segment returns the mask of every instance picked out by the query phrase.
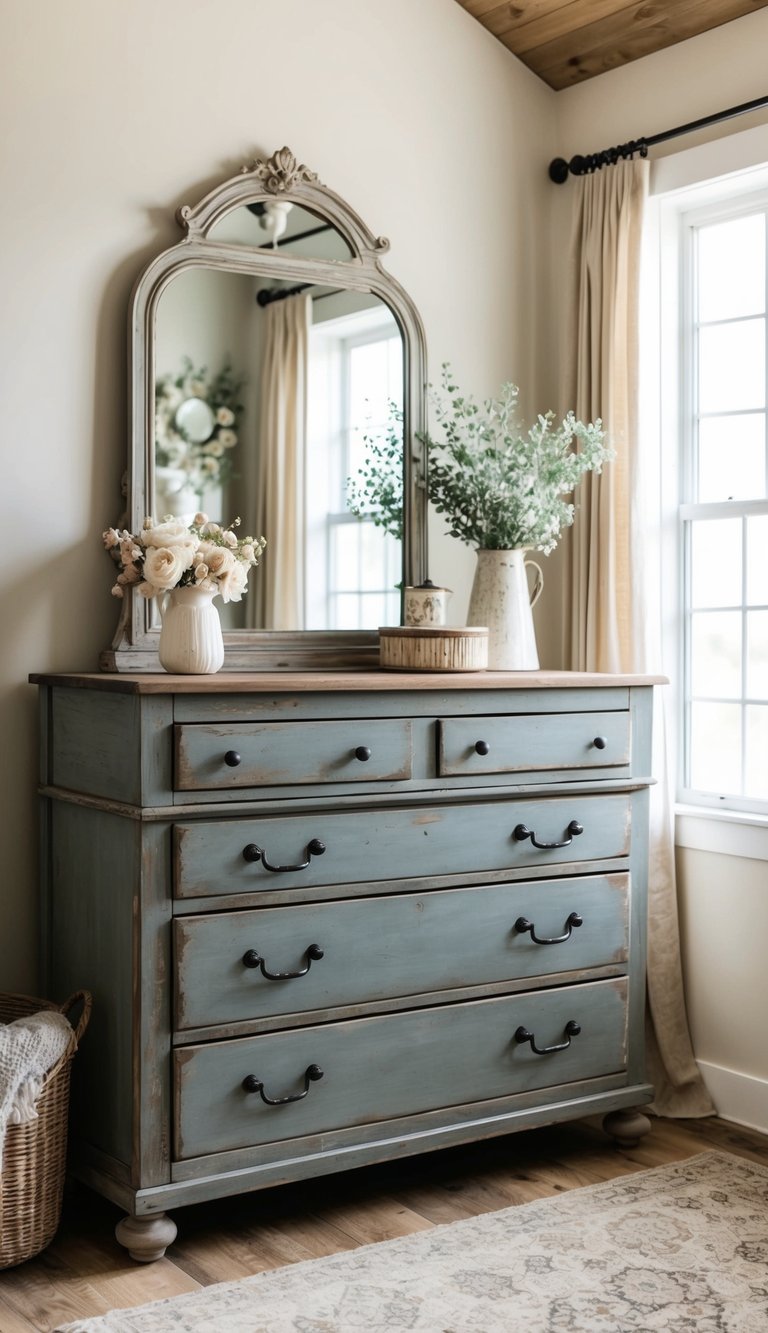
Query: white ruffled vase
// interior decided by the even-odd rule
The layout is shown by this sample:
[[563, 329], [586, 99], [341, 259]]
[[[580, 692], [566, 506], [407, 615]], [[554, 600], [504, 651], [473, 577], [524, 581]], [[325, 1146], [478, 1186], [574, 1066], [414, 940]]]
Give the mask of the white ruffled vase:
[[224, 662], [224, 645], [218, 610], [213, 604], [215, 590], [192, 586], [174, 588], [159, 599], [161, 629], [158, 653], [161, 664], [166, 671], [176, 674], [212, 674], [220, 670]]
[[[487, 626], [489, 630], [488, 669], [493, 670], [539, 670], [539, 664], [532, 613], [532, 608], [543, 590], [543, 573], [537, 562], [526, 558], [526, 549], [502, 550], [479, 549], [477, 553], [477, 562], [467, 617], [467, 626]], [[529, 590], [526, 569], [531, 565], [538, 573], [533, 589]]]

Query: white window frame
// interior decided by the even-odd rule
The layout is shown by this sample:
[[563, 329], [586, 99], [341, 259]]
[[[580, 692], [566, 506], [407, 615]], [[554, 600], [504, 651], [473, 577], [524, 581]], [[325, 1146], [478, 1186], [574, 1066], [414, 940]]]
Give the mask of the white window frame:
[[[690, 754], [691, 706], [691, 633], [692, 615], [689, 603], [692, 522], [731, 518], [742, 521], [742, 595], [740, 604], [732, 608], [740, 612], [742, 627], [741, 693], [733, 702], [740, 710], [742, 786], [746, 756], [745, 739], [746, 691], [746, 607], [744, 583], [746, 578], [745, 520], [749, 515], [768, 514], [768, 495], [761, 499], [702, 502], [693, 499], [696, 484], [698, 395], [697, 354], [698, 313], [695, 307], [695, 286], [697, 235], [701, 227], [763, 212], [768, 229], [768, 190], [761, 190], [679, 213], [680, 237], [681, 300], [680, 435], [680, 502], [678, 506], [678, 554], [681, 632], [679, 650], [682, 716], [679, 727], [680, 748], [678, 796], [680, 803], [768, 816], [768, 799], [755, 799], [731, 793], [711, 793], [689, 786], [686, 780]], [[765, 273], [765, 383], [768, 390], [768, 255]], [[768, 469], [768, 402], [762, 408], [764, 420], [764, 466]]]
[[[680, 328], [683, 279], [679, 233], [681, 213], [768, 190], [768, 126], [760, 126], [657, 159], [651, 165], [650, 196], [645, 242], [648, 281], [644, 285], [645, 323], [643, 346], [648, 369], [645, 395], [641, 401], [648, 450], [657, 449], [657, 483], [660, 514], [661, 566], [664, 572], [659, 581], [662, 629], [662, 664], [669, 678], [670, 763], [674, 764], [679, 751], [675, 720], [682, 710], [679, 699], [683, 658], [679, 630], [679, 617], [684, 577], [678, 557], [678, 508], [681, 502], [679, 456], [682, 404], [679, 391], [681, 358]], [[675, 843], [681, 848], [768, 861], [768, 815], [680, 801], [675, 805]]]

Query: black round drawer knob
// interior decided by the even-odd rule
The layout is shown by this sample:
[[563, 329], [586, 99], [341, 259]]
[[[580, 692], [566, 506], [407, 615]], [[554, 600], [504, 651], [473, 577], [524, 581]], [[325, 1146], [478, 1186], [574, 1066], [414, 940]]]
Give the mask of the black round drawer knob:
[[490, 750], [490, 746], [488, 742], [484, 740], [478, 740], [475, 744], [474, 748], [476, 753], [479, 755], [484, 756], [488, 755]]
[[593, 741], [594, 747], [600, 750], [604, 750], [607, 745], [607, 739], [603, 736], [596, 736]]
[[366, 746], [359, 746], [355, 749], [354, 754], [356, 759], [362, 762], [366, 762], [371, 759], [372, 752], [370, 748]]
[[234, 750], [230, 750], [225, 753], [224, 762], [231, 767], [236, 767], [240, 765], [242, 761], [240, 753]]

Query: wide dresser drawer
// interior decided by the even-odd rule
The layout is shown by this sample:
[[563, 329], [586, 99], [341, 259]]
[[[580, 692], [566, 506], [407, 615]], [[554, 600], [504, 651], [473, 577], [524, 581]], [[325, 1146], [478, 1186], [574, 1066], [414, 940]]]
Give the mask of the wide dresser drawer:
[[175, 893], [180, 897], [251, 893], [340, 884], [489, 871], [626, 856], [629, 850], [631, 801], [627, 794], [557, 797], [348, 811], [329, 814], [314, 811], [299, 815], [183, 823], [175, 826]]
[[410, 779], [412, 770], [412, 731], [410, 719], [397, 718], [276, 723], [178, 724], [174, 727], [174, 788], [181, 791], [235, 789], [248, 787], [357, 782]]
[[568, 973], [626, 960], [628, 943], [629, 875], [622, 874], [494, 885], [241, 911], [176, 918], [174, 922], [175, 1026], [180, 1030], [274, 1016], [284, 1016], [517, 979]]
[[624, 978], [304, 1028], [268, 1035], [183, 1048], [175, 1051], [176, 1156], [182, 1158], [272, 1142], [426, 1111], [518, 1094], [618, 1072], [626, 1065], [627, 984]]

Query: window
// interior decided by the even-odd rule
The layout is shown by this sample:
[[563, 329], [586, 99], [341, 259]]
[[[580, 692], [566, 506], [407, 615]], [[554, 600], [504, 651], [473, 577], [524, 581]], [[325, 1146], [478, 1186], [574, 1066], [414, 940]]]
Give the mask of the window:
[[682, 352], [680, 393], [682, 447], [679, 518], [683, 609], [682, 790], [683, 801], [759, 813], [768, 812], [768, 415], [766, 393], [768, 378], [767, 295], [768, 197], [759, 195], [682, 215]]

